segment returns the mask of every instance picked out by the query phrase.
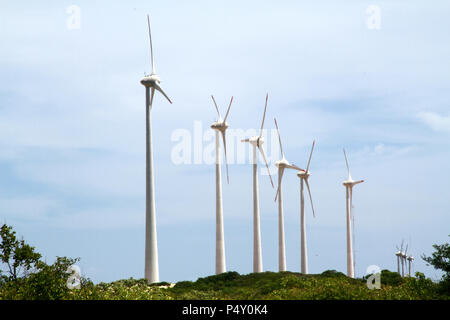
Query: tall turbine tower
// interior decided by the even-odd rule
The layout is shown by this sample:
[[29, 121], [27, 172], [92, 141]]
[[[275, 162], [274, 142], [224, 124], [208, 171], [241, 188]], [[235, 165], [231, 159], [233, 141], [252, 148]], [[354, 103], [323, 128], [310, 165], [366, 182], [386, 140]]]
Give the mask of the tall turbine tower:
[[397, 246], [396, 245], [397, 251], [395, 254], [397, 258], [397, 266], [398, 274], [401, 275], [400, 266], [400, 261], [402, 258], [402, 254], [401, 249]]
[[171, 103], [172, 103], [160, 86], [160, 79], [155, 70], [152, 43], [149, 15], [147, 15], [148, 28], [149, 34], [152, 71], [151, 75], [145, 77], [141, 80], [141, 84], [145, 86], [146, 94], [146, 102], [145, 106], [146, 110], [146, 231], [145, 254], [145, 277], [150, 283], [159, 282], [159, 273], [158, 254], [157, 243], [155, 199], [154, 187], [153, 166], [152, 140], [151, 129], [151, 111], [155, 90], [157, 90]]
[[294, 165], [289, 163], [285, 158], [282, 146], [279, 130], [276, 119], [274, 120], [276, 127], [279, 140], [281, 155], [282, 153], [282, 159], [275, 162], [275, 164], [278, 168], [278, 185], [275, 200], [276, 203], [278, 197], [278, 233], [279, 237], [278, 241], [279, 245], [279, 271], [286, 271], [286, 263], [285, 246], [284, 223], [283, 209], [282, 196], [282, 179], [285, 169], [293, 169], [299, 171], [304, 171], [304, 170]]
[[[398, 272], [403, 278], [404, 274], [404, 255], [403, 248], [404, 242], [402, 239], [401, 245], [399, 250], [396, 254], [400, 263], [401, 267], [401, 269], [399, 265], [398, 268]], [[398, 247], [397, 248], [398, 250]]]
[[405, 275], [405, 270], [407, 266], [406, 267], [407, 263], [407, 254], [408, 244], [407, 244], [404, 252], [402, 252], [402, 277], [406, 276]]
[[297, 175], [300, 179], [300, 194], [301, 228], [301, 273], [308, 274], [307, 246], [306, 243], [306, 228], [305, 224], [304, 203], [304, 184], [306, 184], [311, 204], [312, 212], [315, 218], [315, 214], [308, 179], [310, 175], [309, 168], [312, 155], [314, 149], [315, 141], [313, 141], [312, 147], [306, 169], [307, 170], [298, 172]]
[[344, 150], [344, 154], [348, 171], [348, 176], [347, 180], [342, 183], [346, 188], [346, 214], [347, 236], [347, 276], [353, 278], [355, 277], [354, 270], [353, 250], [352, 237], [351, 220], [352, 216], [351, 209], [353, 204], [352, 201], [352, 194], [353, 186], [354, 186], [365, 181], [363, 180], [354, 181], [351, 176], [345, 149]]
[[262, 144], [264, 143], [263, 135], [263, 130], [266, 111], [268, 99], [268, 95], [267, 93], [263, 117], [259, 136], [256, 136], [246, 139], [240, 141], [244, 142], [248, 142], [252, 145], [253, 149], [253, 218], [253, 272], [262, 272], [263, 268], [262, 259], [262, 250], [261, 245], [260, 224], [259, 199], [258, 180], [257, 157], [257, 147], [265, 162], [269, 175], [270, 181], [273, 187], [274, 187], [270, 172], [267, 161]]
[[216, 259], [215, 272], [218, 274], [226, 272], [225, 249], [223, 218], [222, 191], [221, 165], [220, 148], [220, 136], [221, 134], [224, 148], [227, 177], [227, 181], [229, 184], [228, 168], [226, 152], [226, 142], [225, 133], [228, 126], [226, 122], [233, 99], [232, 96], [224, 119], [222, 120], [217, 104], [213, 96], [211, 96], [215, 106], [218, 116], [218, 120], [211, 125], [211, 129], [215, 130], [216, 140]]
[[414, 259], [415, 258], [411, 255], [410, 254], [407, 258], [409, 264], [408, 265], [408, 275], [411, 276], [411, 269], [412, 263]]

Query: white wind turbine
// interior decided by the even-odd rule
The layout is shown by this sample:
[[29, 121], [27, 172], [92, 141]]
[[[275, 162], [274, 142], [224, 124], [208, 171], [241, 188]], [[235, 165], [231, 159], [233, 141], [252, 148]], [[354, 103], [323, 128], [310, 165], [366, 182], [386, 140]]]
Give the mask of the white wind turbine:
[[405, 272], [407, 261], [407, 254], [408, 244], [406, 244], [406, 247], [404, 252], [402, 252], [402, 274], [403, 278], [405, 276]]
[[348, 172], [348, 178], [342, 183], [346, 188], [346, 214], [347, 236], [347, 276], [353, 278], [355, 277], [354, 268], [353, 252], [352, 235], [351, 220], [352, 216], [351, 209], [353, 205], [352, 200], [352, 188], [357, 184], [364, 182], [363, 180], [354, 181], [351, 176], [345, 149], [343, 149], [347, 168]]
[[402, 258], [402, 253], [401, 249], [397, 246], [396, 245], [397, 251], [395, 254], [397, 258], [397, 266], [398, 274], [401, 275], [400, 264], [402, 262], [400, 262]]
[[227, 182], [229, 183], [228, 169], [226, 147], [226, 142], [225, 133], [228, 126], [226, 122], [233, 99], [232, 96], [224, 119], [222, 121], [222, 118], [215, 100], [213, 96], [211, 96], [215, 106], [218, 116], [218, 120], [211, 125], [211, 129], [215, 130], [216, 140], [216, 263], [215, 268], [216, 274], [218, 274], [226, 272], [225, 249], [223, 218], [222, 191], [221, 165], [220, 148], [220, 136], [221, 134], [224, 147], [225, 160], [227, 176]]
[[152, 70], [151, 75], [147, 76], [147, 75], [141, 80], [141, 84], [145, 86], [146, 94], [146, 173], [146, 231], [145, 254], [145, 277], [150, 283], [159, 282], [159, 275], [158, 254], [157, 243], [155, 197], [154, 188], [153, 165], [152, 140], [151, 127], [151, 111], [155, 90], [157, 90], [171, 103], [171, 101], [161, 88], [160, 85], [160, 79], [155, 70], [152, 43], [149, 15], [147, 15], [148, 29], [149, 33]]
[[410, 254], [407, 258], [408, 262], [408, 273], [410, 277], [411, 275], [411, 269], [412, 263], [414, 259], [415, 258], [411, 255]]
[[315, 141], [313, 141], [312, 147], [307, 165], [306, 170], [298, 172], [297, 175], [300, 179], [300, 194], [301, 228], [301, 273], [308, 274], [307, 246], [306, 243], [306, 228], [305, 224], [304, 203], [304, 184], [306, 184], [310, 200], [313, 216], [314, 218], [315, 215], [311, 193], [309, 184], [308, 179], [310, 175], [309, 167], [312, 155], [314, 149]]
[[268, 99], [268, 93], [266, 97], [264, 112], [259, 136], [255, 136], [240, 141], [244, 142], [248, 142], [252, 145], [253, 149], [253, 272], [262, 272], [263, 268], [262, 259], [262, 250], [261, 245], [260, 224], [259, 199], [258, 181], [257, 156], [257, 147], [265, 162], [269, 175], [270, 181], [273, 187], [274, 187], [270, 172], [267, 161], [264, 151], [263, 147], [264, 139], [262, 135], [263, 131], [265, 117]]
[[276, 119], [274, 120], [276, 127], [279, 140], [280, 148], [282, 159], [275, 162], [275, 164], [278, 168], [278, 185], [275, 200], [276, 203], [278, 197], [278, 233], [279, 237], [278, 241], [279, 245], [279, 271], [286, 271], [286, 263], [285, 246], [284, 223], [283, 209], [282, 196], [282, 179], [285, 169], [293, 169], [299, 171], [304, 171], [304, 170], [294, 165], [289, 163], [285, 158], [282, 146], [279, 130]]

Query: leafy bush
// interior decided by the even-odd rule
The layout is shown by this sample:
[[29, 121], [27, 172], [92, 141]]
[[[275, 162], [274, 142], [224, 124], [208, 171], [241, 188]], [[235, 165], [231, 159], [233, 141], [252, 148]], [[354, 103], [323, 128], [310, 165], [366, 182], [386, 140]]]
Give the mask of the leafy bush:
[[[335, 270], [328, 270], [320, 274], [312, 275], [290, 272], [267, 272], [242, 275], [236, 272], [229, 272], [197, 279], [197, 281], [180, 281], [172, 289], [167, 282], [149, 284], [146, 279], [125, 279], [107, 283], [94, 284], [89, 279], [81, 278], [81, 288], [77, 290], [67, 289], [67, 281], [70, 274], [65, 271], [80, 259], [60, 257], [50, 266], [40, 260], [40, 255], [24, 242], [16, 239], [15, 234], [10, 227], [4, 226], [2, 230], [2, 243], [0, 247], [1, 260], [7, 268], [4, 274], [0, 271], [0, 299], [44, 299], [105, 300], [210, 299], [237, 299], [241, 300], [266, 299], [324, 299], [328, 300], [345, 299], [349, 300], [382, 299], [450, 299], [450, 290], [444, 288], [445, 280], [438, 284], [428, 279], [421, 273], [416, 273], [415, 277], [402, 278], [398, 273], [387, 270], [381, 270], [381, 289], [371, 290], [367, 288], [366, 277], [361, 279], [353, 279]], [[438, 250], [428, 261], [445, 271], [447, 267], [448, 257], [448, 245], [434, 247]]]
[[342, 278], [347, 277], [344, 273], [336, 271], [337, 270], [327, 270], [323, 272], [322, 273], [321, 275], [325, 277]]
[[[25, 299], [29, 300], [36, 299], [46, 300], [63, 299], [67, 297], [69, 292], [67, 285], [67, 281], [70, 275], [67, 271], [70, 266], [76, 263], [80, 259], [72, 259], [64, 257], [58, 257], [51, 266], [40, 260], [41, 255], [35, 251], [35, 248], [25, 243], [24, 239], [18, 240], [15, 233], [9, 225], [3, 224], [0, 230], [1, 241], [0, 246], [0, 261], [6, 269], [6, 275], [4, 270], [0, 270], [0, 299]], [[89, 279], [81, 279], [83, 285], [89, 283]]]
[[430, 264], [434, 266], [435, 269], [438, 269], [444, 272], [444, 274], [440, 283], [440, 291], [444, 293], [450, 293], [450, 244], [447, 243], [440, 245], [435, 244], [433, 247], [436, 250], [433, 252], [431, 257], [427, 257], [424, 255], [422, 255], [422, 259]]
[[16, 236], [16, 232], [12, 230], [12, 227], [5, 224], [4, 223], [0, 229], [1, 244], [0, 242], [0, 262], [8, 267], [6, 276], [0, 269], [0, 276], [1, 280], [0, 283], [4, 283], [10, 280], [15, 280], [25, 275], [35, 268], [41, 257], [39, 253], [35, 252], [35, 248], [25, 243], [24, 239], [18, 240]]
[[398, 272], [392, 272], [388, 270], [385, 269], [381, 271], [381, 284], [384, 285], [397, 286], [402, 284], [403, 282], [404, 284], [404, 280]]

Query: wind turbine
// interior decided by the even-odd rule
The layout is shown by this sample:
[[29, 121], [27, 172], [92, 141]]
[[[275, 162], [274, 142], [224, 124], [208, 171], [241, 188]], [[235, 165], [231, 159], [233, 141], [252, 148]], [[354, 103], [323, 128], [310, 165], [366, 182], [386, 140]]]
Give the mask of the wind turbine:
[[226, 272], [225, 253], [224, 231], [223, 224], [223, 216], [222, 193], [221, 163], [220, 150], [220, 135], [222, 136], [225, 158], [227, 177], [227, 182], [229, 183], [228, 169], [226, 147], [226, 143], [225, 132], [228, 127], [226, 120], [228, 116], [233, 99], [232, 96], [224, 119], [222, 121], [222, 118], [215, 100], [213, 96], [211, 96], [215, 106], [218, 116], [218, 120], [211, 125], [211, 129], [215, 130], [216, 142], [216, 264], [215, 268], [216, 274], [218, 274]]
[[260, 215], [259, 200], [257, 158], [257, 147], [265, 162], [269, 175], [270, 181], [273, 187], [274, 187], [270, 172], [267, 161], [264, 151], [263, 147], [264, 139], [262, 135], [263, 131], [265, 117], [268, 99], [268, 93], [266, 97], [264, 112], [259, 136], [255, 136], [240, 141], [244, 142], [248, 142], [252, 145], [253, 149], [253, 272], [262, 272], [263, 269], [262, 258], [261, 237], [260, 232]]
[[411, 255], [407, 257], [408, 263], [409, 263], [408, 266], [408, 273], [410, 277], [411, 275], [411, 269], [412, 263], [414, 259], [415, 258]]
[[300, 179], [300, 198], [301, 220], [301, 273], [308, 274], [307, 248], [306, 241], [306, 228], [305, 224], [304, 203], [304, 184], [306, 184], [311, 204], [312, 212], [314, 218], [315, 215], [311, 193], [309, 184], [308, 179], [310, 175], [309, 168], [312, 155], [314, 149], [315, 141], [313, 141], [312, 147], [307, 165], [306, 170], [298, 172], [297, 175]]
[[304, 170], [288, 162], [285, 157], [282, 146], [279, 130], [276, 119], [274, 120], [276, 127], [279, 140], [280, 150], [282, 155], [282, 159], [275, 162], [275, 164], [278, 168], [278, 185], [275, 200], [276, 203], [278, 197], [278, 218], [279, 250], [279, 271], [286, 271], [285, 241], [284, 228], [283, 204], [282, 199], [282, 186], [281, 188], [283, 174], [285, 169], [293, 169], [299, 171], [304, 171]]
[[148, 29], [149, 33], [152, 70], [151, 75], [147, 76], [147, 75], [141, 80], [141, 84], [145, 86], [146, 94], [146, 100], [145, 104], [146, 112], [146, 231], [145, 254], [145, 277], [150, 283], [159, 282], [159, 273], [158, 254], [157, 243], [155, 197], [154, 188], [153, 165], [152, 140], [151, 125], [151, 111], [155, 90], [158, 90], [172, 105], [172, 102], [160, 87], [160, 79], [155, 70], [152, 43], [150, 24], [150, 19], [147, 14]]
[[400, 250], [398, 246], [396, 246], [397, 250], [397, 252], [395, 254], [397, 258], [397, 266], [398, 274], [401, 275], [400, 266], [400, 262], [402, 258], [402, 253], [401, 248]]
[[352, 195], [353, 187], [357, 184], [364, 182], [363, 180], [354, 181], [351, 176], [348, 162], [345, 150], [344, 148], [344, 154], [347, 168], [348, 172], [348, 178], [342, 183], [346, 188], [346, 214], [347, 236], [347, 276], [353, 279], [355, 275], [354, 271], [353, 250], [352, 238], [351, 219], [352, 216], [351, 209], [353, 205], [352, 200]]
[[407, 262], [406, 259], [407, 261], [407, 254], [408, 244], [407, 244], [404, 252], [402, 252], [402, 275], [404, 278], [405, 274], [405, 270]]

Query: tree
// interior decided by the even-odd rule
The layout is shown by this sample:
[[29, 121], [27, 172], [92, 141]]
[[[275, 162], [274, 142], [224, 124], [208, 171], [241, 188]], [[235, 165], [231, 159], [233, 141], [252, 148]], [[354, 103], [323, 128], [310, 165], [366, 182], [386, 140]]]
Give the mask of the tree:
[[450, 244], [446, 243], [441, 245], [434, 244], [433, 247], [436, 251], [432, 253], [432, 257], [428, 257], [422, 254], [422, 259], [433, 266], [436, 269], [441, 269], [444, 273], [443, 278], [441, 283], [443, 289], [447, 290], [448, 288], [450, 291]]
[[51, 266], [43, 262], [38, 262], [38, 272], [33, 273], [21, 281], [18, 295], [21, 299], [32, 300], [52, 300], [63, 299], [69, 291], [67, 284], [68, 279], [70, 275], [67, 271], [69, 267], [79, 261], [79, 258], [74, 259], [63, 257], [57, 257], [56, 261]]
[[16, 232], [12, 230], [12, 227], [5, 224], [3, 224], [0, 230], [1, 243], [0, 244], [0, 261], [7, 266], [6, 272], [8, 276], [4, 275], [0, 269], [0, 276], [4, 279], [15, 280], [21, 276], [24, 276], [36, 267], [41, 257], [39, 253], [35, 252], [35, 248], [25, 243], [24, 239], [18, 240], [16, 237]]

